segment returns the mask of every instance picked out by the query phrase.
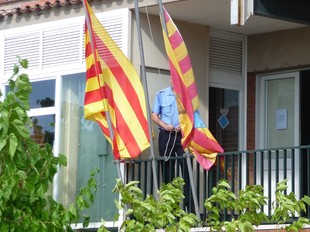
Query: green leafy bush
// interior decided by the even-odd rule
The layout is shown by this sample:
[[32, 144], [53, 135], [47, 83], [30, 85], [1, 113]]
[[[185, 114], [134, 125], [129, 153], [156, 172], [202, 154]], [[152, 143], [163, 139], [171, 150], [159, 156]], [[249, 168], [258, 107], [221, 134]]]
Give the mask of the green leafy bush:
[[[254, 231], [253, 225], [257, 226], [268, 219], [266, 215], [260, 210], [262, 206], [266, 205], [267, 199], [263, 194], [263, 187], [254, 185], [250, 186], [247, 186], [245, 190], [241, 190], [239, 193], [239, 197], [238, 199], [234, 193], [230, 191], [230, 186], [226, 180], [221, 180], [212, 190], [212, 195], [205, 202], [205, 206], [208, 211], [207, 219], [206, 221], [211, 230], [222, 231], [224, 227], [226, 231], [234, 231], [238, 230], [243, 231]], [[221, 221], [221, 211], [226, 210], [228, 216], [232, 219], [229, 221]]]
[[[57, 157], [53, 156], [52, 146], [49, 144], [38, 144], [31, 138], [29, 129], [32, 127], [32, 123], [27, 114], [30, 109], [29, 96], [32, 90], [28, 75], [19, 73], [20, 65], [23, 69], [28, 67], [28, 61], [19, 58], [19, 65], [14, 66], [13, 74], [9, 81], [9, 90], [5, 99], [0, 102], [0, 231], [6, 232], [11, 231], [38, 231], [42, 232], [47, 231], [72, 231], [71, 224], [76, 223], [79, 219], [81, 210], [89, 206], [89, 203], [93, 201], [93, 193], [96, 188], [96, 182], [94, 178], [96, 170], [92, 172], [87, 186], [82, 188], [75, 202], [67, 209], [61, 204], [56, 201], [49, 194], [49, 185], [52, 181], [57, 171], [58, 166], [66, 166], [67, 163], [65, 155], [61, 154]], [[85, 217], [84, 225], [87, 226], [89, 218]]]
[[[304, 196], [301, 200], [297, 200], [293, 192], [285, 196], [284, 192], [287, 188], [287, 180], [284, 180], [278, 183], [275, 192], [275, 200], [273, 203], [273, 213], [270, 220], [262, 210], [262, 209], [267, 203], [268, 198], [264, 196], [263, 187], [259, 185], [254, 185], [246, 186], [245, 190], [240, 190], [238, 198], [230, 189], [232, 189], [226, 180], [220, 180], [217, 185], [217, 186], [212, 189], [212, 195], [205, 202], [205, 206], [208, 211], [206, 222], [211, 231], [229, 231], [227, 232], [242, 231], [246, 232], [255, 231], [254, 226], [258, 226], [264, 223], [277, 223], [279, 226], [283, 224], [286, 231], [297, 231], [303, 228], [305, 224], [310, 224], [308, 218], [301, 217], [301, 213], [306, 211], [306, 205], [310, 205], [310, 199], [308, 196]], [[222, 220], [221, 216], [224, 210], [227, 211], [227, 216], [231, 220]], [[295, 216], [299, 217], [297, 221], [291, 220]]]
[[119, 209], [125, 209], [127, 218], [123, 223], [121, 227], [121, 231], [150, 232], [154, 231], [157, 229], [162, 229], [168, 232], [177, 231], [184, 232], [189, 231], [191, 227], [197, 226], [198, 220], [195, 214], [187, 213], [181, 209], [180, 204], [184, 196], [182, 190], [184, 183], [184, 179], [176, 177], [171, 183], [162, 185], [158, 193], [158, 200], [154, 199], [154, 197], [149, 195], [144, 200], [142, 192], [137, 186], [138, 182], [135, 181], [129, 182], [126, 186], [118, 179], [114, 191], [120, 192], [121, 200], [116, 202]]
[[[234, 232], [236, 231], [249, 232], [255, 231], [255, 227], [266, 223], [277, 224], [279, 229], [284, 229], [287, 231], [297, 231], [310, 223], [308, 219], [301, 216], [302, 212], [306, 212], [306, 206], [310, 206], [310, 197], [304, 196], [301, 200], [297, 200], [294, 194], [284, 195], [287, 188], [287, 180], [280, 181], [277, 185], [272, 209], [273, 213], [270, 218], [262, 211], [263, 207], [267, 205], [268, 198], [264, 195], [264, 191], [262, 185], [252, 185], [246, 186], [244, 190], [240, 190], [237, 197], [231, 190], [231, 188], [226, 180], [220, 180], [217, 185], [212, 190], [212, 195], [206, 200], [204, 205], [208, 212], [205, 226], [209, 227], [211, 231], [221, 231]], [[169, 232], [187, 232], [192, 228], [202, 224], [194, 214], [189, 214], [185, 212], [180, 208], [180, 204], [184, 196], [182, 190], [184, 183], [183, 178], [177, 177], [170, 183], [161, 187], [159, 191], [159, 199], [157, 200], [152, 196], [148, 196], [144, 199], [142, 191], [137, 186], [139, 181], [132, 181], [125, 185], [118, 179], [114, 191], [120, 192], [121, 200], [115, 202], [119, 210], [124, 209], [126, 217], [119, 231], [151, 232], [157, 229]], [[109, 231], [103, 225], [97, 232], [105, 232]], [[223, 221], [223, 213], [226, 213], [226, 217]], [[298, 220], [292, 220], [294, 217], [298, 216]], [[119, 219], [116, 216], [115, 220]]]
[[310, 223], [308, 219], [301, 216], [302, 214], [306, 212], [306, 205], [309, 206], [310, 204], [310, 200], [309, 196], [305, 196], [298, 201], [293, 191], [288, 195], [284, 194], [288, 187], [287, 184], [287, 179], [277, 183], [277, 187], [275, 193], [276, 199], [273, 203], [274, 212], [271, 218], [271, 222], [277, 222], [278, 224], [282, 224], [289, 223], [294, 217], [298, 217], [297, 221], [295, 220], [291, 223], [285, 227], [286, 231], [297, 231], [302, 228], [306, 225]]

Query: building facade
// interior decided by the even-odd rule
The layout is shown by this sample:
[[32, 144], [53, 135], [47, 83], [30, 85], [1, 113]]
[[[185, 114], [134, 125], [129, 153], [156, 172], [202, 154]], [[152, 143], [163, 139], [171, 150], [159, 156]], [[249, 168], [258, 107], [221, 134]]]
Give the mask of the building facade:
[[[290, 17], [277, 16], [277, 12], [272, 15], [264, 15], [258, 6], [265, 1], [254, 1], [248, 18], [239, 25], [231, 24], [234, 20], [234, 1], [214, 0], [163, 0], [164, 5], [177, 25], [187, 46], [192, 63], [199, 94], [201, 115], [215, 137], [226, 151], [231, 151], [306, 145], [310, 143], [309, 129], [310, 125], [307, 115], [309, 106], [307, 89], [310, 85], [310, 31], [309, 22], [304, 18], [292, 21]], [[101, 218], [106, 219], [108, 227], [117, 227], [119, 222], [112, 223], [116, 212], [113, 199], [119, 198], [113, 191], [117, 174], [110, 147], [97, 125], [83, 118], [83, 107], [85, 79], [84, 39], [83, 35], [85, 15], [82, 3], [78, 0], [68, 1], [2, 1], [0, 3], [0, 75], [1, 91], [5, 94], [7, 81], [17, 60], [16, 55], [29, 60], [29, 68], [27, 72], [33, 84], [33, 92], [31, 96], [31, 109], [29, 114], [41, 129], [32, 131], [33, 136], [54, 146], [55, 155], [63, 153], [68, 157], [68, 167], [60, 170], [54, 181], [53, 196], [66, 205], [70, 204], [78, 189], [86, 183], [90, 172], [95, 166], [101, 170], [98, 179], [99, 190], [96, 194], [96, 203], [88, 212], [91, 216], [91, 227], [99, 227]], [[112, 37], [131, 61], [136, 69], [140, 71], [141, 61], [136, 22], [140, 19], [143, 43], [148, 93], [151, 107], [156, 92], [169, 84], [169, 66], [164, 47], [157, 0], [149, 0], [139, 1], [139, 19], [136, 18], [133, 1], [119, 0], [103, 0], [89, 2], [99, 19]], [[297, 179], [303, 179], [294, 183], [297, 194], [303, 194], [303, 185], [309, 183], [309, 178], [302, 178], [306, 174], [308, 157], [303, 157], [300, 153], [293, 165], [300, 167], [300, 172], [295, 174]], [[151, 151], [144, 151], [140, 158], [148, 157]], [[155, 139], [155, 153], [158, 153]]]

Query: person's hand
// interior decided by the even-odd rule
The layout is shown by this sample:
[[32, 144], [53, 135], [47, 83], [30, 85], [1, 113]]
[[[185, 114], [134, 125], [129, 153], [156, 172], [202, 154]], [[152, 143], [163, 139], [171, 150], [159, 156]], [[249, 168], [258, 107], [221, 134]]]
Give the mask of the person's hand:
[[174, 131], [179, 132], [181, 129], [181, 127], [179, 126], [175, 128], [174, 127]]
[[167, 124], [164, 129], [167, 131], [174, 131], [175, 127], [174, 129], [173, 125], [169, 124]]

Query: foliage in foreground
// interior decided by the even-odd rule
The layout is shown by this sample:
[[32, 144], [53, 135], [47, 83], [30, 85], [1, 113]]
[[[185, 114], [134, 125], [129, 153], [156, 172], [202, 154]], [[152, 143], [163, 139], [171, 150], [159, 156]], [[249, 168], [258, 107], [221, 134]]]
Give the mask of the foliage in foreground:
[[[297, 200], [293, 192], [286, 196], [287, 187], [287, 180], [283, 180], [277, 184], [272, 210], [273, 214], [269, 217], [262, 211], [263, 207], [267, 205], [268, 198], [264, 196], [263, 186], [259, 185], [252, 185], [246, 186], [244, 190], [240, 190], [238, 196], [233, 193], [230, 186], [226, 180], [220, 180], [217, 185], [212, 190], [212, 195], [206, 200], [204, 205], [208, 212], [205, 226], [209, 227], [211, 231], [221, 231], [234, 232], [236, 231], [249, 232], [255, 231], [255, 227], [264, 224], [262, 223], [278, 224], [278, 229], [284, 229], [287, 231], [297, 231], [310, 224], [309, 220], [301, 216], [306, 210], [306, 206], [310, 206], [310, 196], [304, 196], [301, 200]], [[118, 179], [114, 191], [120, 192], [121, 200], [116, 202], [119, 209], [124, 209], [127, 217], [122, 224], [120, 231], [150, 232], [158, 229], [169, 232], [187, 232], [192, 228], [205, 223], [199, 222], [196, 215], [184, 212], [179, 206], [184, 196], [182, 192], [182, 187], [185, 181], [181, 178], [177, 177], [170, 183], [161, 187], [159, 191], [159, 199], [157, 200], [148, 195], [144, 201], [142, 192], [137, 186], [139, 182], [132, 181], [125, 185]], [[107, 232], [108, 230], [102, 225], [97, 232]], [[225, 211], [228, 216], [223, 220], [222, 216]]]
[[[310, 200], [309, 196], [304, 196], [301, 200], [297, 200], [293, 192], [288, 195], [284, 194], [287, 189], [287, 180], [284, 180], [278, 183], [275, 192], [275, 200], [273, 203], [273, 213], [269, 219], [265, 213], [261, 210], [267, 203], [268, 198], [264, 196], [263, 187], [259, 185], [254, 185], [246, 186], [245, 190], [241, 190], [238, 198], [234, 193], [230, 191], [230, 186], [226, 180], [221, 180], [212, 190], [212, 196], [205, 201], [205, 206], [208, 211], [206, 222], [211, 231], [225, 231], [229, 232], [240, 231], [250, 232], [255, 230], [254, 226], [260, 225], [263, 223], [276, 223], [280, 226], [285, 224], [284, 229], [287, 231], [297, 231], [310, 223], [308, 219], [301, 216], [303, 212], [306, 212], [306, 205], [310, 206]], [[221, 220], [221, 213], [226, 210], [230, 220]], [[292, 218], [296, 216], [299, 217], [297, 221], [292, 222]]]
[[118, 179], [114, 191], [120, 192], [121, 198], [120, 202], [116, 201], [116, 203], [119, 209], [125, 209], [127, 218], [123, 223], [121, 227], [121, 231], [150, 232], [154, 231], [157, 229], [163, 229], [168, 232], [177, 231], [184, 232], [189, 231], [191, 227], [197, 226], [198, 220], [195, 214], [187, 213], [181, 209], [180, 204], [184, 196], [182, 190], [185, 181], [181, 178], [177, 177], [172, 182], [162, 186], [158, 192], [158, 200], [154, 199], [154, 197], [149, 195], [144, 199], [142, 192], [137, 186], [139, 182], [133, 181], [125, 185]]
[[[0, 102], [0, 231], [38, 231], [42, 232], [47, 231], [72, 231], [71, 224], [75, 223], [79, 220], [80, 216], [79, 212], [89, 205], [93, 200], [96, 183], [94, 176], [96, 171], [92, 172], [87, 186], [81, 189], [75, 202], [67, 209], [61, 204], [54, 200], [49, 193], [49, 185], [52, 181], [57, 171], [58, 166], [66, 166], [66, 158], [62, 153], [57, 157], [53, 156], [52, 146], [48, 143], [44, 144], [38, 144], [31, 138], [29, 130], [32, 128], [32, 123], [26, 112], [30, 110], [29, 97], [32, 90], [28, 75], [24, 74], [19, 74], [19, 67], [28, 68], [28, 61], [19, 58], [19, 62], [20, 66], [15, 65], [12, 76], [9, 80], [9, 91], [5, 99]], [[84, 226], [87, 226], [89, 218], [85, 216]]]

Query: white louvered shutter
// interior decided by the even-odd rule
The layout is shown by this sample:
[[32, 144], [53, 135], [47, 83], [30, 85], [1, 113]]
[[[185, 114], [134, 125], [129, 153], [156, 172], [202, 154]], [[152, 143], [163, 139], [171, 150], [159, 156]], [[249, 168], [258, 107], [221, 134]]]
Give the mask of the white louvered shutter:
[[224, 70], [230, 72], [234, 72], [240, 75], [242, 75], [242, 56], [243, 52], [242, 47], [242, 41], [232, 40], [226, 39], [228, 38], [223, 38], [211, 37], [210, 40], [210, 67], [211, 69], [220, 70]]
[[[84, 28], [85, 16], [81, 17], [73, 18], [62, 20], [20, 28], [12, 29], [5, 31], [0, 31], [0, 41], [4, 41], [0, 47], [2, 47], [1, 58], [3, 61], [3, 67], [0, 66], [0, 73], [6, 75], [11, 74], [14, 65], [18, 60], [15, 56], [20, 56], [21, 58], [28, 59], [29, 63], [29, 70], [45, 70], [60, 71], [63, 69], [70, 70], [70, 64], [73, 70], [78, 67], [85, 68]], [[130, 15], [129, 9], [120, 9], [96, 14], [99, 20], [119, 47], [121, 48], [126, 56], [128, 53], [128, 46]]]
[[81, 27], [80, 25], [74, 25], [51, 30], [47, 30], [43, 32], [42, 39], [42, 69], [52, 66], [56, 66], [58, 65], [80, 63], [80, 53]]
[[222, 84], [224, 83], [230, 85], [243, 85], [243, 81], [245, 77], [245, 45], [246, 37], [241, 35], [215, 30], [210, 30], [209, 51], [209, 59], [210, 79], [210, 83], [213, 84], [217, 83]]
[[29, 64], [29, 69], [38, 69], [40, 62], [40, 32], [34, 33], [27, 33], [22, 35], [10, 36], [4, 38], [4, 58], [3, 56], [4, 62], [4, 73], [10, 72], [11, 73], [13, 69], [14, 64], [18, 62], [17, 56], [23, 58], [27, 57]]

